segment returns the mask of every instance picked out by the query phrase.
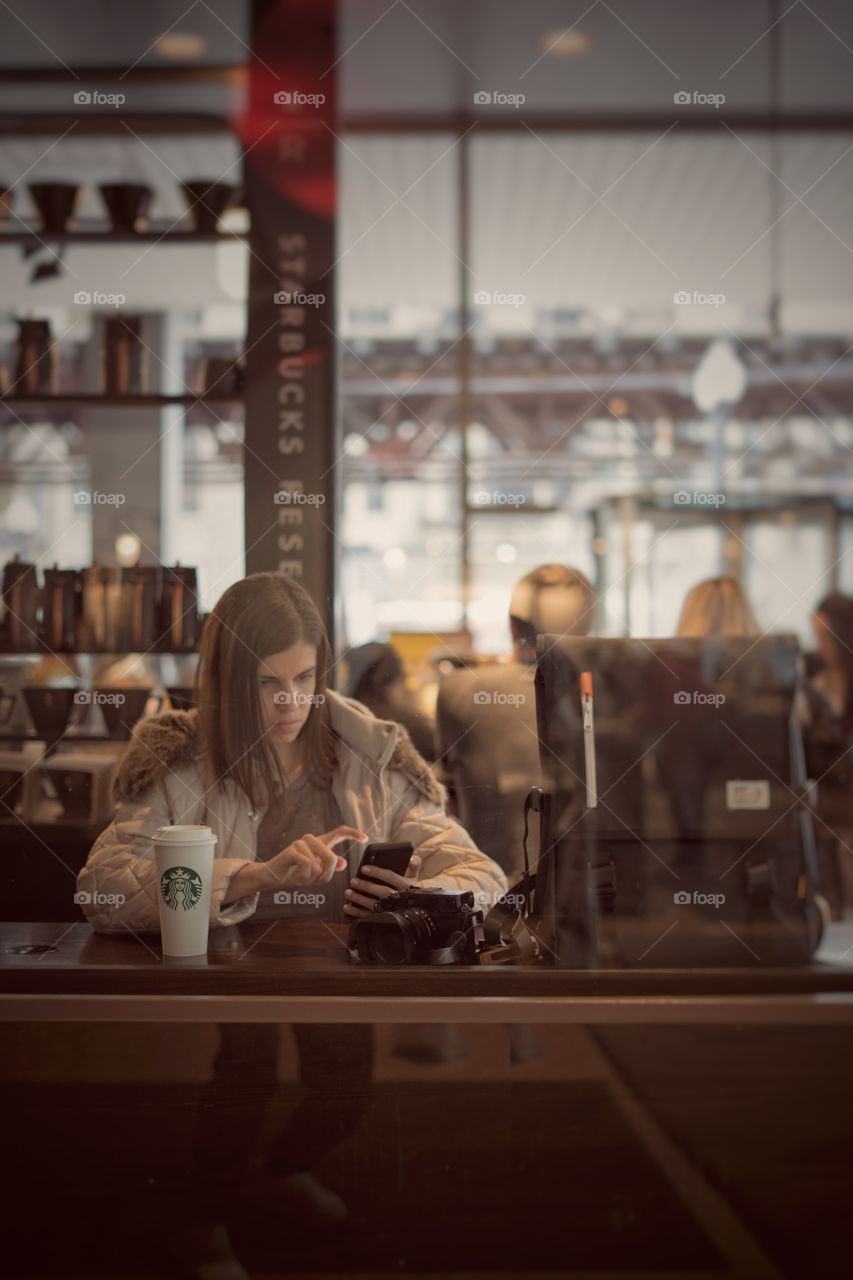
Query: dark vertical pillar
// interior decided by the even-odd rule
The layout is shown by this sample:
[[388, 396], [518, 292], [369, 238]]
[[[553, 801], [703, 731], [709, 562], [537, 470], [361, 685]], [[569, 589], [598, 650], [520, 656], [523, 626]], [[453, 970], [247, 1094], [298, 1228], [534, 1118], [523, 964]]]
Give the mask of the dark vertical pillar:
[[460, 456], [460, 509], [462, 513], [461, 552], [462, 630], [468, 632], [472, 589], [470, 557], [470, 535], [471, 511], [469, 503], [468, 434], [473, 415], [471, 386], [472, 368], [472, 342], [470, 331], [472, 324], [473, 279], [471, 270], [470, 210], [471, 206], [470, 175], [471, 171], [469, 139], [466, 134], [458, 142], [457, 203], [457, 216], [459, 233], [459, 297], [460, 337], [458, 347], [459, 392], [458, 399]]
[[246, 572], [279, 568], [300, 581], [316, 601], [331, 631], [334, 626], [334, 550], [336, 459], [334, 304], [336, 70], [334, 0], [254, 0], [248, 112], [242, 124], [247, 202], [251, 218], [245, 457]]

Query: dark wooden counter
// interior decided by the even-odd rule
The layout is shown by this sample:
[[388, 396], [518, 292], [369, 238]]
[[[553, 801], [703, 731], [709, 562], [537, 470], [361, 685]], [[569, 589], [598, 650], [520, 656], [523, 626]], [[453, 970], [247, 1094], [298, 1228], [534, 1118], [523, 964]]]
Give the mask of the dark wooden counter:
[[796, 1019], [842, 1021], [853, 1019], [853, 926], [835, 926], [815, 962], [805, 967], [686, 970], [647, 969], [582, 971], [520, 966], [452, 967], [447, 968], [362, 966], [352, 961], [345, 945], [345, 927], [293, 922], [245, 925], [212, 931], [208, 955], [200, 960], [163, 960], [156, 935], [98, 935], [86, 924], [0, 924], [0, 1017], [92, 1017], [120, 1020], [170, 1018], [256, 1020], [400, 1020], [408, 1007], [412, 1020], [502, 1021], [506, 1020], [599, 1022], [645, 1020], [657, 1013], [664, 1020], [731, 1020], [734, 1014], [752, 1022]]
[[[592, 1275], [748, 1276], [760, 1280], [836, 1275], [849, 1247], [845, 1204], [853, 1149], [853, 928], [834, 929], [819, 959], [799, 969], [576, 971], [520, 968], [364, 968], [350, 962], [342, 931], [319, 924], [250, 924], [214, 931], [205, 963], [163, 963], [156, 936], [96, 936], [86, 924], [0, 924], [0, 1097], [5, 1097], [4, 1150], [15, 1196], [4, 1257], [28, 1260], [15, 1276], [82, 1275], [122, 1280], [151, 1223], [162, 1233], [174, 1221], [172, 1192], [201, 1205], [217, 1194], [226, 1202], [237, 1250], [256, 1275], [322, 1276], [419, 1274], [482, 1277]], [[254, 1147], [288, 1149], [300, 1114], [313, 1152], [318, 1118], [328, 1112], [335, 1141], [320, 1156], [315, 1172], [351, 1209], [347, 1224], [325, 1226], [282, 1215], [280, 1186], [250, 1160]], [[99, 1206], [99, 1232], [79, 1231], [94, 1203]], [[56, 1151], [75, 1156], [58, 1160], [45, 1179], [46, 1160]], [[332, 1069], [315, 1075], [325, 1055]]]

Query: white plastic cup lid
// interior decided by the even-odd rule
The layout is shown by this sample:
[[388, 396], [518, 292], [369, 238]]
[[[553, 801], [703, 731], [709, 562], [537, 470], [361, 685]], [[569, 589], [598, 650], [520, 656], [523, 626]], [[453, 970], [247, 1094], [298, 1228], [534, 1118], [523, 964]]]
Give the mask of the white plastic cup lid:
[[209, 826], [201, 825], [170, 825], [159, 828], [154, 834], [154, 843], [169, 845], [192, 845], [204, 843], [216, 843], [217, 839]]

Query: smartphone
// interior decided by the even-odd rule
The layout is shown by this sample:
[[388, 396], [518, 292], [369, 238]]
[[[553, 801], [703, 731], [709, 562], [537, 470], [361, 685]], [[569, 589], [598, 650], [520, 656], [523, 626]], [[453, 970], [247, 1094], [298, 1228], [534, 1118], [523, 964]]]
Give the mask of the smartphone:
[[386, 869], [402, 876], [406, 872], [413, 852], [414, 846], [409, 842], [395, 843], [394, 842], [368, 844], [356, 875], [361, 876], [361, 870], [366, 866], [374, 866]]

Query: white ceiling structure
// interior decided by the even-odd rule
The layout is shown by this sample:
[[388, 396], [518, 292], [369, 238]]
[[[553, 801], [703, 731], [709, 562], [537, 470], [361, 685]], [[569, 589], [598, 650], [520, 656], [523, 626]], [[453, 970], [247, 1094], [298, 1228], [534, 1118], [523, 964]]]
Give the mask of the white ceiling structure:
[[[582, 135], [471, 133], [471, 290], [511, 295], [510, 303], [475, 307], [478, 329], [520, 334], [541, 324], [543, 313], [560, 309], [586, 311], [617, 330], [652, 333], [672, 322], [683, 331], [714, 331], [728, 325], [745, 334], [765, 332], [770, 299], [777, 290], [782, 300], [782, 328], [792, 332], [839, 332], [853, 328], [853, 133], [788, 133], [774, 145], [766, 133], [685, 133], [676, 126], [669, 132]], [[340, 277], [344, 328], [358, 334], [371, 324], [370, 312], [387, 311], [394, 321], [388, 328], [405, 335], [431, 330], [457, 305], [460, 249], [456, 231], [458, 159], [451, 135], [390, 137], [358, 134], [341, 149]], [[681, 291], [725, 298], [724, 304], [676, 305], [673, 297]]]
[[[836, 111], [853, 108], [853, 7], [845, 0], [786, 0], [775, 8], [771, 0], [527, 0], [373, 0], [346, 0], [341, 4], [338, 69], [343, 107], [348, 115], [377, 115], [400, 120], [470, 109], [475, 90], [525, 93], [523, 108], [503, 107], [504, 115], [584, 116], [599, 113], [663, 111], [677, 90], [725, 92], [727, 108], [764, 113], [770, 107], [772, 38], [768, 34], [777, 16], [780, 57], [780, 109], [787, 111]], [[584, 39], [585, 51], [569, 58], [545, 52], [563, 32]], [[492, 116], [494, 104], [483, 113]]]
[[[340, 323], [344, 338], [458, 336], [460, 135], [468, 132], [471, 289], [524, 296], [523, 303], [477, 304], [475, 335], [542, 335], [558, 310], [588, 321], [592, 332], [657, 340], [668, 331], [707, 334], [729, 326], [742, 337], [767, 333], [770, 299], [779, 292], [781, 328], [791, 334], [853, 336], [853, 5], [847, 0], [378, 0], [340, 0], [335, 69], [340, 113], [338, 252]], [[134, 177], [156, 188], [155, 217], [177, 218], [183, 207], [176, 177], [221, 177], [238, 155], [227, 127], [245, 106], [245, 77], [145, 79], [150, 71], [246, 68], [249, 0], [5, 0], [0, 6], [0, 113], [61, 113], [70, 116], [68, 65], [104, 87], [121, 75], [131, 111], [205, 114], [223, 120], [220, 135], [144, 136], [154, 155], [119, 131], [114, 139], [52, 135], [0, 136], [0, 180], [74, 179], [88, 184], [80, 216], [101, 212], [92, 188], [100, 181]], [[576, 511], [610, 495], [670, 484], [673, 467], [687, 479], [709, 474], [713, 440], [707, 424], [617, 421], [605, 413], [580, 423], [544, 398], [539, 431], [553, 435], [554, 446], [540, 450], [543, 474], [565, 488]], [[766, 493], [851, 496], [849, 422], [804, 413], [775, 423], [731, 424], [744, 469], [730, 480]], [[216, 305], [229, 296], [211, 246], [163, 247], [139, 260], [137, 247], [72, 247], [67, 264], [97, 289], [104, 274], [128, 279], [128, 306]], [[32, 288], [18, 248], [0, 252], [5, 312], [61, 305], [69, 283], [50, 279]], [[490, 464], [518, 482], [519, 450], [498, 451], [499, 427], [512, 405], [506, 395], [488, 418]], [[200, 56], [182, 63], [164, 58], [156, 39], [172, 26], [201, 40]], [[361, 402], [345, 384], [344, 411], [364, 440], [387, 406]], [[434, 431], [415, 429], [415, 441], [456, 475], [459, 455]], [[675, 303], [681, 292], [726, 295], [723, 306]], [[474, 100], [477, 93], [525, 96], [519, 106]], [[720, 108], [692, 102], [693, 93], [726, 95]], [[774, 140], [766, 126], [772, 113], [780, 123], [799, 121]], [[569, 58], [547, 51], [559, 36], [576, 50]], [[427, 362], [422, 360], [403, 375], [415, 380]], [[15, 211], [30, 218], [24, 192]], [[456, 384], [445, 402], [452, 422]]]
[[[469, 110], [476, 90], [523, 92], [527, 101], [518, 112], [506, 107], [505, 114], [577, 117], [601, 113], [664, 111], [676, 90], [725, 92], [729, 109], [764, 113], [770, 108], [773, 22], [780, 52], [780, 111], [836, 111], [853, 109], [853, 76], [849, 75], [853, 39], [853, 6], [842, 0], [704, 0], [471, 0], [340, 0], [335, 69], [344, 117], [383, 116], [394, 122]], [[246, 64], [250, 24], [250, 0], [146, 0], [145, 4], [113, 0], [7, 0], [0, 9], [0, 110], [25, 89], [22, 82], [2, 84], [2, 70], [128, 69], [240, 67]], [[198, 48], [192, 57], [164, 57], [157, 38], [168, 30], [195, 38]], [[546, 51], [563, 32], [580, 39], [584, 50], [571, 58]], [[44, 82], [33, 87], [32, 108], [44, 111], [53, 107]], [[172, 89], [160, 110], [181, 109]]]
[[[683, 327], [728, 324], [746, 333], [763, 330], [774, 281], [773, 254], [779, 254], [778, 287], [784, 304], [783, 323], [794, 332], [837, 332], [853, 324], [853, 134], [816, 132], [784, 135], [776, 156], [767, 133], [686, 133], [677, 126], [668, 133], [522, 135], [471, 131], [471, 289], [524, 295], [525, 303], [477, 309], [482, 328], [522, 333], [550, 309], [587, 310], [631, 331], [653, 331], [663, 315]], [[364, 331], [350, 313], [387, 311], [394, 322], [377, 330], [407, 335], [434, 330], [457, 305], [459, 268], [457, 230], [458, 159], [452, 134], [392, 136], [347, 134], [340, 148], [339, 268], [344, 330]], [[29, 171], [15, 193], [15, 212], [27, 225], [39, 225], [27, 188], [30, 182], [86, 179], [77, 211], [84, 222], [104, 218], [97, 183], [133, 179], [155, 188], [152, 218], [165, 225], [189, 226], [177, 177], [240, 180], [238, 140], [224, 133], [186, 138], [148, 136], [143, 140], [71, 136], [45, 155], [50, 140], [42, 135], [2, 140], [0, 180]], [[151, 306], [165, 296], [196, 294], [200, 304], [225, 300], [210, 246], [161, 246], [148, 253], [145, 247], [73, 247], [67, 256], [70, 271], [102, 288], [107, 277], [122, 278], [132, 305]], [[3, 248], [4, 296], [14, 306], [31, 305], [30, 268], [15, 246]], [[726, 296], [725, 306], [673, 306], [676, 291]], [[61, 303], [68, 283], [45, 281], [37, 287], [45, 304]]]
[[[761, 332], [774, 289], [782, 296], [782, 325], [798, 332], [841, 331], [852, 325], [853, 132], [791, 132], [774, 145], [768, 134], [747, 129], [741, 117], [766, 118], [772, 104], [772, 58], [779, 54], [778, 114], [853, 115], [853, 5], [839, 0], [532, 0], [341, 0], [336, 65], [341, 116], [339, 248], [343, 332], [356, 336], [383, 311], [392, 313], [383, 331], [408, 335], [433, 330], [458, 308], [458, 142], [449, 127], [469, 132], [472, 289], [524, 295], [524, 303], [478, 311], [478, 332], [523, 332], [555, 309], [593, 312], [597, 323], [642, 334], [666, 324], [703, 333], [728, 324], [746, 333]], [[249, 0], [152, 1], [140, 6], [109, 0], [77, 0], [72, 9], [64, 0], [12, 0], [0, 9], [0, 111], [69, 111], [69, 65], [97, 77], [98, 66], [114, 68], [134, 110], [220, 112], [225, 130], [245, 101], [238, 72], [246, 65], [250, 22]], [[137, 178], [156, 188], [154, 215], [172, 221], [184, 208], [176, 177], [237, 175], [238, 142], [227, 134], [128, 139], [121, 130], [114, 138], [70, 135], [50, 151], [55, 136], [0, 137], [0, 180], [28, 173], [16, 195], [16, 212], [28, 221], [27, 182], [75, 177], [88, 185], [79, 211], [84, 218], [98, 215], [97, 181]], [[139, 281], [139, 306], [199, 279], [196, 260], [159, 251], [147, 255]], [[198, 72], [231, 67], [238, 75], [220, 84], [197, 79], [150, 83], [133, 75], [171, 68]], [[164, 57], [157, 36], [168, 30], [198, 38], [197, 55], [183, 60]], [[674, 93], [725, 93], [725, 110], [691, 104], [674, 111]], [[726, 306], [674, 307], [673, 294], [682, 291], [726, 295]], [[522, 106], [474, 103], [476, 93], [524, 94]], [[4, 259], [10, 303], [28, 277]], [[58, 73], [60, 81], [3, 79], [3, 70]], [[202, 293], [213, 302], [221, 294], [215, 269], [206, 268]], [[576, 43], [575, 57], [547, 51], [561, 34]], [[613, 130], [583, 132], [586, 120], [605, 115]], [[435, 132], [399, 134], [398, 129], [433, 122]], [[734, 113], [741, 122], [733, 135], [719, 122]], [[699, 117], [714, 119], [711, 132], [691, 129]], [[74, 269], [91, 274], [83, 255]], [[357, 131], [367, 121], [382, 134]]]

